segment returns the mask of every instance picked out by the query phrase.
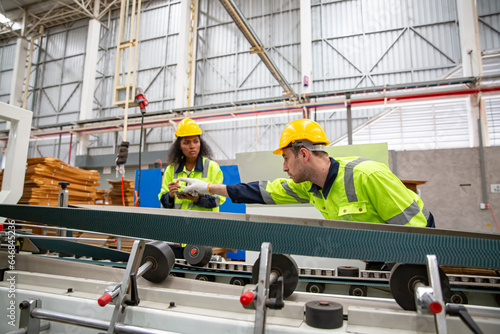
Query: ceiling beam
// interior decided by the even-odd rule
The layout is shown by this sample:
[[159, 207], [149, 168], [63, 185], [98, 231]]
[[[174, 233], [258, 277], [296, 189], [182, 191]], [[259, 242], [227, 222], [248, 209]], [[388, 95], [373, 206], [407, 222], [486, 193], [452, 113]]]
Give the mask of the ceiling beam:
[[263, 44], [233, 0], [220, 0], [221, 3], [251, 46], [251, 53], [257, 53], [257, 54], [273, 76], [277, 80], [284, 90], [284, 95], [288, 96], [293, 100], [300, 102], [300, 97], [293, 89], [275, 64], [266, 52]]

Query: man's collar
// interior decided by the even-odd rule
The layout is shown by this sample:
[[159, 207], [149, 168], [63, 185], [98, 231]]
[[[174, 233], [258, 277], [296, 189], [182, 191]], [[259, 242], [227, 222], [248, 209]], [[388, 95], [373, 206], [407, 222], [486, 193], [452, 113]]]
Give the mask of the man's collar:
[[[203, 172], [203, 157], [200, 155], [198, 155], [196, 165], [194, 169], [197, 172]], [[183, 171], [185, 166], [185, 159], [183, 159], [177, 168], [176, 173], [179, 173]]]
[[[339, 162], [334, 159], [330, 157], [330, 165], [326, 180], [325, 181], [324, 187], [322, 192], [325, 199], [327, 198], [333, 184], [338, 174], [339, 164]], [[313, 183], [309, 191], [314, 193], [317, 194], [321, 189], [322, 188], [317, 185]]]

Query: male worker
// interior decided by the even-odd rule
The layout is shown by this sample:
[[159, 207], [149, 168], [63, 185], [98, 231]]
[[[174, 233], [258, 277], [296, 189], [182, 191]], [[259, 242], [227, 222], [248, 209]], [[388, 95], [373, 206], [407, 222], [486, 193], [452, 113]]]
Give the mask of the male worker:
[[236, 203], [282, 204], [311, 203], [319, 210], [326, 219], [416, 226], [421, 227], [434, 227], [434, 219], [417, 194], [407, 188], [384, 164], [359, 157], [331, 158], [325, 151], [325, 146], [329, 144], [324, 131], [318, 123], [307, 119], [299, 119], [288, 124], [281, 135], [279, 147], [272, 153], [284, 156], [283, 171], [287, 172], [290, 179], [277, 179], [271, 182], [261, 181], [228, 185], [207, 183], [200, 180], [186, 178], [180, 179], [190, 184], [183, 191], [188, 192], [196, 192], [200, 194], [216, 194], [229, 197]]

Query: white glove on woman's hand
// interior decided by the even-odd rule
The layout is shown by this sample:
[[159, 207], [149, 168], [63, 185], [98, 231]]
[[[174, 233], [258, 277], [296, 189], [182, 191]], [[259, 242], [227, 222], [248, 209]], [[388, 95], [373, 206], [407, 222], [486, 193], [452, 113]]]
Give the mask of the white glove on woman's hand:
[[200, 180], [199, 179], [189, 178], [179, 178], [180, 181], [190, 184], [181, 190], [185, 193], [196, 193], [201, 195], [205, 195], [209, 194], [208, 189], [207, 187], [208, 183]]

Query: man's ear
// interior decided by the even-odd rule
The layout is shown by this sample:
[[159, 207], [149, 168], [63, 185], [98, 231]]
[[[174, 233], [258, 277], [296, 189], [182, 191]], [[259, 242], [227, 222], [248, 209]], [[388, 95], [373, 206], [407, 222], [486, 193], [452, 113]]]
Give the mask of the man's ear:
[[311, 153], [309, 150], [303, 147], [302, 147], [299, 152], [299, 157], [302, 158], [303, 161], [306, 162], [309, 160]]

